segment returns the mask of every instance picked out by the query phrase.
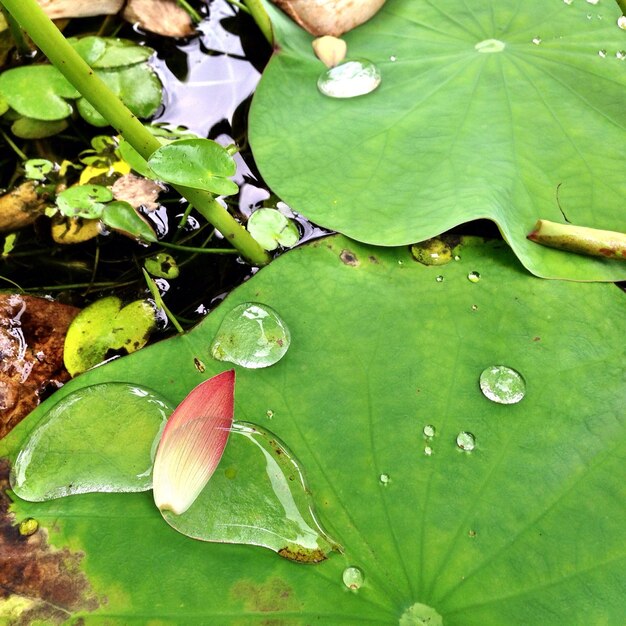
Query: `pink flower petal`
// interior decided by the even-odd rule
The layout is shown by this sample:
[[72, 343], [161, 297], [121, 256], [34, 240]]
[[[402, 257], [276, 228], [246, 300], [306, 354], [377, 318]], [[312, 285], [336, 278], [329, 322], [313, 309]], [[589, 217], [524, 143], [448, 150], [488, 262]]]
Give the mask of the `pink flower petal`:
[[229, 370], [211, 378], [194, 388], [171, 415], [163, 432], [156, 455], [153, 471], [153, 492], [155, 503], [160, 510], [170, 510], [176, 514], [182, 514], [191, 506], [214, 472], [221, 458], [227, 442], [234, 415], [234, 390], [235, 370]]

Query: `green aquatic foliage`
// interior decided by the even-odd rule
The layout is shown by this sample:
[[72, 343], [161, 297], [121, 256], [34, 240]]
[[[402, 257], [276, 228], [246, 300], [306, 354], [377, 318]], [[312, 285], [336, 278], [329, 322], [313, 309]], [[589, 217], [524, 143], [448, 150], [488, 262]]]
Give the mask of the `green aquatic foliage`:
[[115, 295], [98, 300], [81, 311], [71, 323], [67, 333], [64, 348], [64, 362], [67, 369], [73, 376], [101, 363], [110, 351], [122, 351], [130, 353], [140, 349], [145, 345], [156, 324], [154, 307], [146, 300], [138, 300], [123, 306], [121, 300]]
[[[623, 447], [626, 440], [623, 333], [626, 323], [623, 294], [612, 285], [536, 280], [527, 276], [506, 244], [462, 240], [449, 264], [430, 267], [416, 261], [408, 248], [375, 248], [336, 235], [290, 250], [236, 289], [192, 331], [92, 370], [69, 382], [0, 442], [0, 455], [14, 459], [44, 415], [72, 394], [100, 383], [129, 383], [154, 390], [175, 405], [198, 383], [224, 370], [224, 364], [209, 357], [209, 346], [230, 311], [245, 303], [260, 302], [280, 312], [293, 338], [287, 356], [269, 368], [252, 370], [237, 366], [236, 420], [256, 423], [284, 442], [302, 470], [321, 524], [343, 549], [316, 566], [298, 567], [261, 548], [192, 541], [165, 526], [149, 494], [89, 494], [34, 504], [16, 498], [11, 508], [17, 519], [35, 518], [57, 548], [79, 546], [85, 557], [80, 566], [97, 596], [108, 600], [92, 610], [73, 610], [68, 619], [92, 621], [175, 621], [179, 623], [268, 620], [290, 622], [414, 624], [427, 617], [434, 623], [485, 626], [620, 623], [625, 612]], [[522, 375], [526, 389], [522, 401], [507, 405], [492, 400], [480, 388], [481, 373], [493, 366], [506, 366]], [[228, 448], [213, 478], [237, 484], [239, 466], [228, 462]], [[244, 492], [231, 506], [247, 506]]]
[[318, 224], [364, 242], [388, 246], [413, 243], [438, 235], [454, 226], [480, 217], [494, 220], [524, 266], [539, 277], [610, 281], [626, 279], [626, 266], [616, 260], [587, 258], [531, 244], [526, 238], [538, 218], [561, 221], [555, 192], [560, 184], [560, 204], [574, 224], [622, 232], [626, 183], [622, 166], [626, 132], [624, 31], [615, 24], [620, 13], [616, 2], [591, 3], [536, 0], [514, 3], [493, 0], [418, 2], [388, 0], [380, 12], [369, 21], [345, 35], [349, 58], [366, 58], [377, 66], [383, 79], [376, 92], [349, 99], [328, 98], [318, 91], [316, 83], [326, 66], [314, 56], [310, 36], [268, 2], [264, 3], [272, 19], [277, 47], [255, 93], [250, 116], [250, 142], [259, 170], [272, 190], [292, 208]]
[[66, 189], [57, 195], [56, 200], [56, 205], [61, 215], [68, 217], [79, 217], [91, 219], [100, 218], [105, 207], [105, 204], [113, 199], [113, 195], [110, 189], [101, 185], [91, 184], [77, 185]]
[[275, 250], [279, 245], [288, 248], [293, 246], [299, 241], [299, 234], [298, 229], [294, 222], [277, 210], [269, 208], [261, 208], [254, 211], [248, 220], [247, 229], [257, 241], [261, 244], [263, 248], [269, 251]]

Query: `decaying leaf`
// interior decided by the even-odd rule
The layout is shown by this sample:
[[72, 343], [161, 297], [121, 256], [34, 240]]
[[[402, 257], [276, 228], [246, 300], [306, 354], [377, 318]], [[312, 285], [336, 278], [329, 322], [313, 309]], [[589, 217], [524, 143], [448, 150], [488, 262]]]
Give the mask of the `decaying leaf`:
[[51, 230], [53, 240], [57, 243], [70, 245], [85, 242], [95, 237], [100, 233], [99, 229], [100, 219], [66, 218], [58, 216], [53, 219]]
[[79, 309], [41, 298], [15, 294], [0, 294], [0, 438], [4, 437], [20, 420], [39, 404], [41, 392], [48, 386], [59, 386], [70, 378], [63, 365], [63, 349], [66, 331]]
[[101, 15], [110, 15], [119, 12], [124, 3], [124, 0], [100, 0], [96, 2], [92, 0], [37, 0], [47, 15], [52, 19], [57, 19], [75, 17], [85, 17]]
[[353, 0], [273, 0], [271, 1], [284, 11], [301, 26], [315, 36], [330, 35], [337, 37], [370, 19], [383, 5], [386, 0], [361, 0], [357, 2]]
[[155, 211], [159, 206], [157, 199], [163, 188], [158, 182], [135, 175], [131, 173], [121, 177], [114, 183], [111, 189], [116, 200], [128, 202], [135, 209], [142, 207], [149, 211]]
[[132, 23], [137, 23], [141, 28], [160, 35], [172, 37], [186, 37], [192, 35], [195, 31], [189, 14], [173, 0], [128, 0], [123, 13], [123, 18]]
[[37, 184], [33, 181], [27, 181], [0, 197], [0, 232], [13, 231], [22, 228], [31, 224], [35, 221], [37, 217], [41, 216], [50, 204], [45, 197], [38, 194], [36, 190]]
[[80, 610], [91, 611], [97, 609], [98, 603], [86, 577], [79, 568], [83, 555], [65, 548], [56, 551], [48, 546], [46, 531], [39, 529], [35, 519], [22, 520], [16, 527], [14, 516], [9, 513], [10, 500], [6, 492], [9, 487], [9, 462], [5, 459], [0, 459], [0, 618], [3, 624], [29, 624], [38, 623], [54, 625], [65, 622], [71, 613]]

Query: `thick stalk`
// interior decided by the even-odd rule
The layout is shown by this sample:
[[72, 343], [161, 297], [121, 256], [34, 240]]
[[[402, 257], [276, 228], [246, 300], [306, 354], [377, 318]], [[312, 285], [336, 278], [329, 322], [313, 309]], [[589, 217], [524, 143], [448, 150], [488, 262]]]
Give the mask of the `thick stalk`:
[[[45, 14], [36, 0], [0, 0], [33, 41], [68, 80], [146, 161], [160, 145], [157, 140], [82, 59]], [[215, 226], [236, 249], [247, 259], [255, 265], [266, 265], [271, 258], [252, 237], [209, 193], [184, 187], [174, 186], [211, 224]]]
[[269, 43], [269, 44], [273, 46], [274, 40], [272, 28], [270, 19], [262, 4], [261, 0], [243, 0], [250, 14]]

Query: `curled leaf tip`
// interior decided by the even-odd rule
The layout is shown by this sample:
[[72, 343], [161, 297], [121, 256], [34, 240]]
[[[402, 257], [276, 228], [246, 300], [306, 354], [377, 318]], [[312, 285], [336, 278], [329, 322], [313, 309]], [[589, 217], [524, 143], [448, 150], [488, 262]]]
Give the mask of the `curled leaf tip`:
[[153, 472], [153, 493], [155, 503], [160, 510], [169, 510], [178, 515], [184, 513], [194, 502], [216, 469], [225, 449], [234, 415], [234, 392], [235, 370], [229, 370], [211, 378], [194, 388], [175, 410], [169, 419], [164, 430], [157, 450]]
[[569, 224], [562, 224], [540, 219], [536, 224], [532, 232], [527, 235], [527, 239], [546, 246], [586, 255], [614, 259], [626, 260], [626, 234], [618, 232], [597, 229]]

